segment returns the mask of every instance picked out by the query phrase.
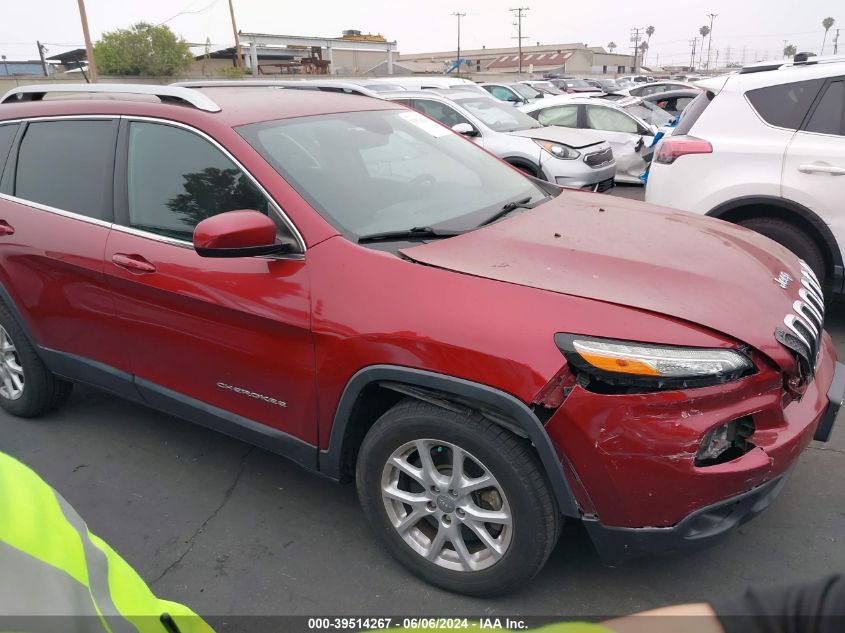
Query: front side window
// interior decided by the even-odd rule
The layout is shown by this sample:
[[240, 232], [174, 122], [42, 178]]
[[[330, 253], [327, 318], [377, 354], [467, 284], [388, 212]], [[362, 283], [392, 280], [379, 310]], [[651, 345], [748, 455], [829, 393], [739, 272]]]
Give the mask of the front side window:
[[438, 121], [450, 128], [458, 124], [463, 123], [469, 124], [469, 121], [453, 108], [445, 104], [435, 101], [424, 99], [414, 99], [412, 107], [417, 110]]
[[821, 89], [824, 79], [817, 79], [770, 86], [748, 91], [746, 95], [751, 104], [764, 121], [774, 126], [795, 130], [799, 129], [813, 101]]
[[512, 91], [506, 88], [499, 86], [487, 86], [486, 89], [497, 99], [504, 101], [513, 101], [519, 99]]
[[66, 120], [29, 123], [20, 144], [14, 182], [14, 195], [26, 200], [102, 220], [111, 220], [113, 206], [111, 198], [114, 169], [114, 157], [118, 122], [114, 120]]
[[845, 81], [840, 80], [830, 83], [821, 99], [812, 114], [806, 126], [806, 131], [841, 136], [845, 136]]
[[578, 125], [578, 105], [569, 105], [567, 106], [559, 106], [545, 109], [539, 112], [538, 116], [538, 120], [542, 125], [549, 126], [560, 126], [574, 128]]
[[632, 118], [621, 112], [614, 109], [599, 106], [587, 105], [587, 126], [589, 129], [637, 134], [640, 128]]
[[312, 116], [251, 124], [236, 129], [326, 220], [351, 239], [374, 233], [406, 230], [416, 227], [439, 227], [457, 230], [473, 228], [493, 211], [510, 201], [545, 195], [533, 182], [465, 139], [415, 111], [401, 110], [381, 110]]
[[129, 141], [127, 171], [128, 209], [128, 227], [191, 242], [195, 226], [204, 219], [232, 210], [253, 210], [269, 214], [269, 202], [252, 181], [227, 157], [209, 141], [187, 130], [157, 123], [132, 122], [129, 127]]

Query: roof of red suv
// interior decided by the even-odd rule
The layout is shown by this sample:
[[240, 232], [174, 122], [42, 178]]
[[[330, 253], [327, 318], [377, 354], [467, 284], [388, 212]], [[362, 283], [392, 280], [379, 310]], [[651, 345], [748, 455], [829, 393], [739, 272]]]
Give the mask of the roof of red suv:
[[345, 94], [300, 90], [289, 90], [273, 88], [239, 87], [224, 87], [205, 88], [201, 90], [222, 108], [219, 112], [210, 113], [185, 105], [158, 102], [155, 97], [131, 95], [131, 85], [127, 85], [127, 96], [87, 94], [72, 95], [58, 94], [52, 98], [48, 96], [42, 101], [30, 101], [0, 104], [0, 120], [46, 116], [101, 114], [155, 116], [166, 118], [184, 119], [193, 113], [198, 116], [209, 117], [233, 127], [269, 120], [355, 111], [399, 109], [403, 106], [389, 102], [371, 98]]

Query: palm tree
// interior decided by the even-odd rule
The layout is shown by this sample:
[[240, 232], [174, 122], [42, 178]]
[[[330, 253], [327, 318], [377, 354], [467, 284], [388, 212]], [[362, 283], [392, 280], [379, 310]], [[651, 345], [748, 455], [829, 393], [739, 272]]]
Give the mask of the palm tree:
[[824, 55], [824, 49], [828, 32], [835, 22], [834, 18], [830, 17], [826, 17], [822, 22], [823, 28], [824, 26], [825, 31], [822, 48], [821, 49], [821, 54]]
[[702, 42], [699, 61], [699, 67], [702, 66], [704, 46], [704, 40], [710, 32], [710, 26], [704, 25], [699, 29], [699, 33], [702, 38]]
[[639, 46], [641, 54], [641, 63], [644, 64], [645, 62], [646, 56], [649, 46], [647, 41], [643, 41]]
[[791, 58], [795, 56], [797, 52], [797, 48], [794, 44], [790, 44], [784, 47], [783, 53], [785, 58]]
[[607, 47], [612, 55], [613, 52], [617, 47], [616, 43], [612, 41], [607, 44]]
[[[650, 40], [655, 31], [656, 30], [654, 26], [648, 26], [645, 31], [647, 38], [648, 46], [645, 47], [647, 51], [650, 46]], [[645, 57], [644, 56], [643, 61], [645, 61]]]

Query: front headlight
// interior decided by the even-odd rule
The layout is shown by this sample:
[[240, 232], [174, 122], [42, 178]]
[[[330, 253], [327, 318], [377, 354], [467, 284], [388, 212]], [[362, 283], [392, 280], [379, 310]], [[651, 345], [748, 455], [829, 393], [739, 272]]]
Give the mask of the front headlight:
[[737, 379], [751, 372], [755, 368], [749, 357], [740, 350], [681, 347], [612, 340], [557, 333], [554, 341], [577, 371], [586, 373], [609, 384], [639, 386], [657, 389], [696, 387], [722, 383]]
[[570, 147], [545, 140], [533, 139], [535, 143], [557, 158], [568, 160], [576, 159], [581, 156], [580, 152]]

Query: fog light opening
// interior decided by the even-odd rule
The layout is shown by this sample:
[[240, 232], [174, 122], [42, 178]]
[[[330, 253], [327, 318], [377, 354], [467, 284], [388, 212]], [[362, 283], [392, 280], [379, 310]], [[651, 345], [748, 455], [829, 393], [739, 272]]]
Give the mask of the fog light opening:
[[748, 439], [755, 433], [755, 426], [750, 416], [744, 416], [728, 423], [714, 428], [707, 432], [703, 437], [695, 459], [695, 466], [704, 467], [729, 462], [745, 454], [755, 447]]

